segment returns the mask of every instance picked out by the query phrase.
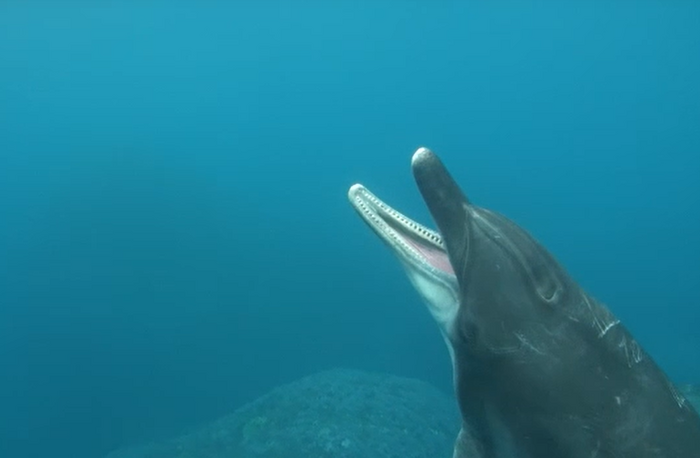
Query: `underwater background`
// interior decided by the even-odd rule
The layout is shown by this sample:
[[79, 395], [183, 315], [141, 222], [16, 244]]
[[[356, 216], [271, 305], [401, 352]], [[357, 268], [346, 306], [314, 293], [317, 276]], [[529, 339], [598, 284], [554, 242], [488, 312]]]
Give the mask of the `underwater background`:
[[224, 415], [276, 387], [321, 370], [344, 367], [417, 378], [451, 394], [450, 360], [437, 327], [394, 258], [347, 204], [347, 187], [359, 181], [401, 212], [433, 226], [410, 174], [410, 156], [419, 145], [439, 154], [472, 201], [510, 216], [547, 246], [585, 288], [608, 305], [677, 383], [700, 383], [700, 3], [691, 1], [553, 2], [362, 1], [358, 2], [102, 2], [18, 2], [0, 2], [0, 456], [9, 458], [100, 457], [119, 447], [171, 436]]

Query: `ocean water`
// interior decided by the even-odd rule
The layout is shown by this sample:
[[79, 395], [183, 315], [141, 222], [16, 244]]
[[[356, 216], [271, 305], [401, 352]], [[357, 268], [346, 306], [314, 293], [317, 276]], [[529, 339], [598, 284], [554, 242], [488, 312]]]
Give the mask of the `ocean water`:
[[451, 367], [438, 330], [393, 257], [351, 210], [346, 198], [347, 187], [359, 181], [401, 211], [425, 223], [431, 222], [410, 175], [410, 154], [421, 145], [437, 151], [472, 201], [505, 214], [537, 236], [591, 293], [609, 305], [672, 378], [679, 383], [700, 383], [700, 5], [691, 1], [579, 2], [565, 6], [552, 2], [277, 2], [104, 2], [1, 2], [0, 12], [0, 456], [10, 458], [92, 458], [133, 443], [167, 437], [231, 411], [280, 384], [335, 366], [380, 371], [422, 379], [450, 393]]

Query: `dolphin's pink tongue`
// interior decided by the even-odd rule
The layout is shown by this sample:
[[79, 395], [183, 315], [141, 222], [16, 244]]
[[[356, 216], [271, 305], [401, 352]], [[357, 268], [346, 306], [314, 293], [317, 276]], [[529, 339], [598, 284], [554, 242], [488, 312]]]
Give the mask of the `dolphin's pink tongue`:
[[435, 268], [452, 275], [455, 275], [453, 268], [446, 253], [442, 251], [429, 246], [420, 244], [407, 237], [404, 240], [421, 254], [429, 264]]

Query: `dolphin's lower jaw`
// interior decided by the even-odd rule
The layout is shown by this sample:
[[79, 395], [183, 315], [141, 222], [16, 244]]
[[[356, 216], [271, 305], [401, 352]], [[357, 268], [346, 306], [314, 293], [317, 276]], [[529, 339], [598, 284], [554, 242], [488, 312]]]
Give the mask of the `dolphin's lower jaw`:
[[443, 244], [440, 234], [405, 216], [382, 201], [360, 184], [355, 184], [349, 190], [348, 197], [352, 206], [368, 225], [382, 240], [398, 258], [412, 283], [421, 296], [445, 335], [449, 334], [458, 309], [459, 295], [457, 281]]

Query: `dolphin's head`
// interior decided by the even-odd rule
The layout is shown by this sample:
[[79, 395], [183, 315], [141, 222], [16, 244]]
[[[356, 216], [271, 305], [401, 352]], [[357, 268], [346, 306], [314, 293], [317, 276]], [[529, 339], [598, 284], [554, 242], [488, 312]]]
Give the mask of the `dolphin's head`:
[[453, 456], [638, 456], [653, 448], [663, 457], [697, 456], [699, 423], [697, 415], [675, 390], [663, 373], [607, 308], [586, 294], [537, 241], [508, 218], [470, 203], [437, 156], [423, 147], [412, 157], [412, 169], [418, 188], [439, 230], [434, 232], [395, 211], [360, 185], [354, 185], [349, 192], [350, 202], [366, 222], [395, 253], [440, 326], [452, 358], [457, 398], [464, 422]]
[[557, 305], [566, 289], [567, 276], [552, 257], [527, 233], [505, 217], [470, 203], [437, 156], [425, 148], [419, 148], [412, 157], [412, 170], [419, 189], [438, 228], [438, 232], [431, 230], [407, 217], [386, 204], [361, 185], [353, 185], [348, 192], [349, 200], [358, 213], [399, 259], [414, 286], [422, 297], [439, 326], [451, 350], [456, 346], [474, 351], [504, 351], [515, 346], [520, 346], [529, 333], [521, 327], [546, 325], [540, 314]]
[[555, 259], [528, 233], [510, 220], [499, 214], [472, 204], [451, 176], [438, 157], [428, 149], [420, 148], [412, 157], [412, 170], [418, 187], [439, 231], [459, 288], [459, 310], [452, 325], [451, 339], [454, 346], [458, 341], [466, 345], [467, 351], [482, 354], [500, 354], [537, 343], [529, 341], [532, 336], [551, 335], [564, 329], [557, 329], [558, 317], [562, 311], [557, 306], [567, 300], [574, 291], [568, 275]]

